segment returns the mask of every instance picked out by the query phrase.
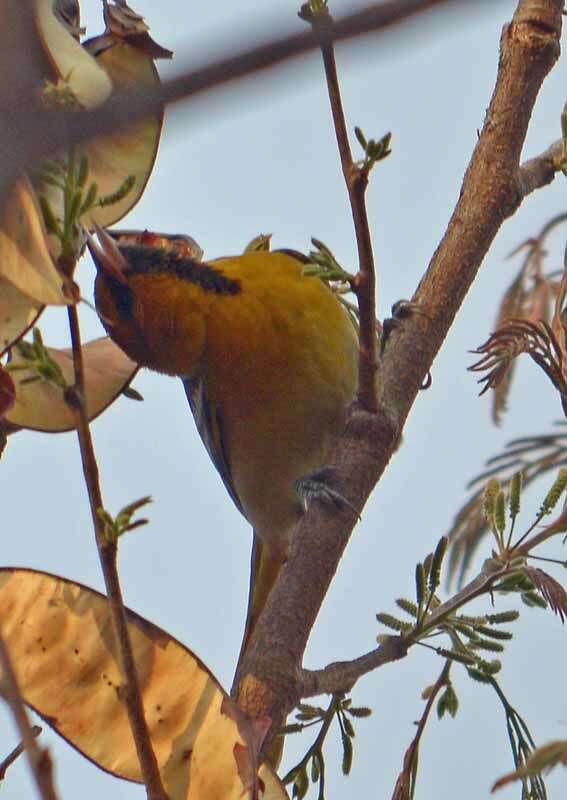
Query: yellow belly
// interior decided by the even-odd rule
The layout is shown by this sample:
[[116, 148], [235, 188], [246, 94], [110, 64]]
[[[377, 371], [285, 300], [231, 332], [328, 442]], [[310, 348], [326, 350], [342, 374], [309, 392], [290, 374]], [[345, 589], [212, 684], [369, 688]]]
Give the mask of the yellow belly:
[[223, 271], [242, 280], [242, 293], [213, 304], [207, 323], [207, 337], [203, 361], [207, 395], [222, 419], [223, 437], [233, 484], [247, 518], [274, 555], [284, 556], [300, 510], [299, 501], [294, 488], [295, 482], [325, 463], [330, 447], [344, 425], [345, 409], [354, 396], [357, 376], [357, 335], [351, 320], [330, 290], [319, 279], [302, 277], [302, 264], [286, 255], [273, 253], [268, 261], [260, 254], [238, 259], [233, 272], [231, 259], [215, 262]]

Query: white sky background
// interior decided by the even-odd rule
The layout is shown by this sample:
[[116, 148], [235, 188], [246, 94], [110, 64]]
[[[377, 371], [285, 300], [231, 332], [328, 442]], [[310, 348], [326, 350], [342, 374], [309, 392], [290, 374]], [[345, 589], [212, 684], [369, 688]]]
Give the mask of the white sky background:
[[[464, 484], [513, 436], [546, 431], [562, 411], [544, 375], [527, 362], [520, 365], [508, 413], [500, 430], [489, 424], [489, 398], [478, 399], [475, 377], [465, 371], [474, 349], [490, 332], [499, 298], [519, 265], [503, 258], [523, 239], [537, 232], [550, 217], [564, 210], [565, 181], [559, 176], [551, 187], [532, 196], [501, 231], [433, 368], [433, 387], [419, 396], [407, 425], [403, 445], [365, 509], [313, 633], [306, 658], [309, 668], [358, 655], [375, 646], [376, 611], [393, 611], [396, 596], [414, 596], [414, 567], [435, 545], [465, 497]], [[312, 234], [326, 242], [345, 266], [355, 268], [356, 254], [349, 208], [339, 164], [319, 54], [313, 54], [180, 106], [168, 114], [155, 171], [143, 199], [122, 225], [191, 234], [211, 257], [238, 252], [258, 233], [272, 232], [274, 245], [307, 250]], [[447, 224], [494, 85], [501, 27], [517, 5], [510, 0], [471, 4], [471, 13], [435, 12], [392, 32], [339, 46], [337, 56], [348, 126], [360, 125], [369, 138], [393, 131], [393, 154], [374, 172], [367, 197], [379, 272], [381, 317], [396, 299], [411, 296]], [[247, 595], [250, 530], [230, 501], [197, 436], [180, 382], [143, 372], [134, 383], [146, 400], [142, 405], [122, 398], [92, 425], [106, 506], [113, 511], [146, 494], [154, 496], [150, 525], [125, 538], [119, 551], [122, 582], [127, 604], [190, 646], [229, 688], [241, 635]], [[4, 529], [3, 564], [41, 568], [103, 588], [75, 436], [20, 433], [11, 439], [1, 464]], [[352, 777], [342, 778], [337, 734], [327, 749], [327, 798], [389, 798], [422, 707], [421, 690], [436, 679], [443, 663], [433, 653], [415, 648], [405, 660], [366, 677], [355, 687], [353, 702], [374, 708], [372, 719], [358, 721]], [[503, 714], [490, 688], [473, 684], [457, 664], [452, 675], [461, 702], [457, 720], [432, 718], [422, 744], [417, 798], [475, 800], [488, 796], [492, 780], [512, 767]], [[135, 9], [146, 16], [156, 40], [177, 52], [173, 64], [160, 63], [163, 76], [250, 40], [273, 36], [272, 21], [301, 29], [290, 0], [197, 2], [136, 0]], [[567, 703], [563, 689], [565, 630], [551, 612], [524, 609], [515, 639], [505, 653], [500, 682], [540, 742], [567, 737]], [[41, 740], [51, 744], [61, 798], [143, 798], [144, 789], [105, 776], [47, 730]], [[559, 136], [559, 116], [565, 97], [565, 65], [561, 62], [543, 86], [523, 156], [535, 155]], [[34, 796], [24, 758], [11, 768], [1, 791], [8, 800]], [[41, 325], [48, 344], [67, 346], [65, 313], [56, 310]], [[2, 758], [18, 741], [11, 722], [2, 710]], [[548, 780], [550, 798], [566, 797], [567, 773], [563, 769]], [[83, 13], [91, 34], [100, 31], [98, 2], [88, 0]], [[84, 308], [84, 337], [101, 335], [96, 315]], [[311, 736], [295, 737], [286, 764], [308, 747]], [[526, 498], [524, 520], [530, 522], [544, 488]], [[93, 270], [86, 262], [80, 273], [85, 294], [91, 295]], [[553, 239], [554, 266], [560, 266], [564, 232]], [[331, 6], [337, 16], [354, 6], [337, 0]], [[518, 786], [499, 793], [502, 800], [520, 797]]]

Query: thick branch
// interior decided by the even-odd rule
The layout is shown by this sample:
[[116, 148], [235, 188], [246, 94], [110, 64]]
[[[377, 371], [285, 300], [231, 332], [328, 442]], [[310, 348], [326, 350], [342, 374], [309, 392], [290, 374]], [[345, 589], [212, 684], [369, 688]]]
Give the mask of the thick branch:
[[[563, 0], [521, 0], [512, 22], [503, 31], [497, 81], [485, 123], [466, 174], [458, 203], [447, 230], [414, 297], [428, 315], [416, 315], [394, 330], [386, 348], [382, 366], [382, 410], [374, 416], [354, 410], [332, 458], [350, 501], [361, 508], [384, 471], [397, 443], [399, 431], [487, 251], [503, 221], [517, 210], [524, 196], [519, 183], [519, 161], [533, 107], [542, 82], [558, 58]], [[298, 527], [287, 562], [253, 634], [241, 668], [241, 704], [250, 713], [271, 717], [273, 732], [298, 699], [300, 669], [306, 642], [356, 520], [345, 511], [338, 515], [316, 501]]]

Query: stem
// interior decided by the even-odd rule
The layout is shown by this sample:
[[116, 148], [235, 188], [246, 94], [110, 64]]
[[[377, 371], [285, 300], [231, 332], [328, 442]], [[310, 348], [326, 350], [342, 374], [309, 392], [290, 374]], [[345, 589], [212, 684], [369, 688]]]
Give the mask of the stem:
[[[0, 764], [0, 781], [4, 780], [8, 767], [14, 763], [20, 755], [25, 752], [25, 746], [22, 740], [13, 750], [12, 750]], [[37, 725], [31, 726], [31, 731], [34, 737], [37, 737], [42, 732], [42, 728]]]
[[169, 800], [162, 784], [157, 761], [152, 745], [144, 713], [139, 680], [128, 630], [124, 606], [117, 568], [117, 544], [106, 539], [98, 512], [103, 506], [98, 469], [85, 406], [84, 377], [84, 367], [77, 308], [72, 304], [68, 308], [69, 325], [73, 352], [75, 385], [67, 392], [67, 401], [74, 414], [85, 480], [87, 488], [98, 553], [104, 578], [117, 646], [119, 662], [124, 683], [123, 695], [144, 782], [149, 800]]
[[417, 731], [404, 756], [402, 771], [398, 777], [392, 798], [392, 800], [397, 800], [402, 797], [413, 797], [413, 791], [410, 795], [410, 788], [412, 781], [412, 777], [417, 767], [416, 762], [420, 741], [432, 708], [438, 694], [448, 681], [451, 666], [451, 662], [447, 660], [436, 682], [431, 688], [425, 708], [417, 725]]
[[[3, 637], [0, 635], [0, 662], [2, 669], [2, 693], [12, 712], [17, 725], [33, 776], [40, 796], [42, 800], [58, 800], [53, 784], [52, 763], [47, 749], [41, 749], [36, 740], [35, 727], [31, 726], [18, 685], [17, 679], [10, 656]], [[12, 754], [4, 761], [3, 770], [17, 757], [18, 753], [14, 751], [16, 755]]]
[[[327, 735], [338, 707], [340, 706], [340, 700], [338, 696], [333, 695], [330, 702], [320, 730], [316, 738], [311, 746], [298, 764], [290, 770], [282, 780], [282, 784], [286, 785], [292, 780], [294, 775], [300, 770], [305, 768], [310, 759], [320, 753], [325, 739]], [[323, 761], [319, 759], [319, 767]]]
[[357, 297], [360, 315], [358, 400], [363, 408], [371, 412], [376, 412], [378, 408], [377, 377], [378, 359], [378, 343], [376, 335], [376, 279], [373, 252], [365, 200], [365, 195], [368, 182], [368, 173], [353, 162], [349, 141], [340, 91], [333, 45], [331, 36], [333, 27], [332, 18], [326, 15], [315, 15], [311, 21], [313, 28], [321, 37], [321, 48], [334, 126], [343, 174], [349, 196], [356, 237], [359, 265], [359, 271], [352, 281], [352, 289]]

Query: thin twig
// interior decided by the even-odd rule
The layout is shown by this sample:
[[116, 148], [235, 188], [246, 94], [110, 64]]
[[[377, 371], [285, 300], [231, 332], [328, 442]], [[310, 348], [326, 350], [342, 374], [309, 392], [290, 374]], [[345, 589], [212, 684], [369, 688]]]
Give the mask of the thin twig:
[[[353, 660], [332, 663], [320, 670], [300, 670], [301, 698], [336, 692], [350, 692], [360, 677], [387, 664], [405, 657], [408, 651], [416, 642], [396, 636], [391, 636], [377, 648]], [[426, 616], [418, 632], [421, 639], [425, 632], [435, 629], [462, 607], [477, 598], [489, 592], [495, 583], [508, 575], [511, 570], [503, 567], [491, 572], [482, 572], [450, 599], [436, 608]]]
[[[10, 752], [0, 764], [0, 782], [4, 780], [7, 770], [25, 751], [25, 747], [23, 741]], [[37, 738], [42, 731], [42, 727], [35, 725], [30, 729], [35, 739]]]
[[338, 79], [332, 35], [334, 22], [328, 13], [312, 14], [310, 21], [320, 40], [327, 85], [342, 170], [348, 193], [354, 225], [358, 252], [359, 270], [352, 283], [352, 288], [357, 297], [359, 310], [359, 357], [358, 400], [362, 407], [372, 413], [378, 409], [377, 383], [378, 355], [378, 343], [376, 333], [376, 279], [372, 244], [365, 200], [366, 189], [368, 184], [368, 171], [353, 162]]
[[88, 493], [97, 546], [105, 583], [114, 630], [123, 682], [123, 695], [144, 782], [149, 800], [167, 800], [145, 717], [139, 680], [129, 634], [117, 568], [117, 544], [105, 538], [102, 522], [98, 512], [103, 506], [98, 469], [85, 406], [84, 371], [77, 307], [71, 304], [68, 308], [69, 323], [74, 363], [74, 386], [67, 390], [67, 401], [74, 414], [80, 449], [84, 475]]
[[392, 800], [398, 800], [410, 796], [410, 788], [414, 771], [414, 766], [420, 742], [422, 736], [432, 708], [438, 694], [447, 683], [452, 662], [446, 661], [442, 670], [436, 682], [430, 689], [426, 706], [417, 725], [417, 731], [413, 739], [404, 756], [403, 766], [402, 771], [398, 777], [394, 791]]
[[305, 698], [313, 696], [343, 692], [350, 692], [358, 679], [364, 675], [387, 664], [401, 659], [407, 654], [408, 646], [401, 637], [392, 636], [377, 648], [353, 660], [334, 662], [319, 670], [312, 670], [302, 669], [299, 678], [301, 685], [301, 697]]
[[[322, 725], [316, 738], [300, 761], [292, 768], [288, 772], [282, 779], [282, 784], [287, 785], [300, 770], [305, 768], [312, 757], [321, 752], [323, 745], [332, 723], [336, 712], [340, 705], [341, 699], [333, 695], [329, 703]], [[324, 770], [321, 771], [324, 781]]]
[[518, 183], [523, 197], [525, 197], [537, 189], [550, 184], [559, 170], [558, 164], [563, 152], [563, 144], [562, 140], [558, 140], [548, 147], [543, 153], [524, 162], [520, 168], [518, 174]]
[[2, 670], [2, 695], [10, 707], [17, 725], [34, 779], [40, 796], [42, 800], [58, 800], [53, 783], [52, 762], [48, 750], [40, 748], [36, 740], [36, 735], [30, 723], [10, 656], [4, 639], [0, 634], [0, 662]]

